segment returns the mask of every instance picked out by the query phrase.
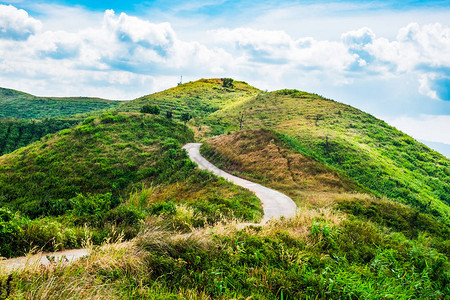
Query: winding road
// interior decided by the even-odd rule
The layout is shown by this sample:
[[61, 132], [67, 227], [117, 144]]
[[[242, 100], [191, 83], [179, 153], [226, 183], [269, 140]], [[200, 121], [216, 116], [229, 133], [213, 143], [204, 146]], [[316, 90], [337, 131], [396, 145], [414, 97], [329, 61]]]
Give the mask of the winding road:
[[[200, 151], [201, 143], [189, 143], [182, 147], [187, 150], [190, 159], [198, 164], [199, 168], [213, 172], [214, 174], [249, 190], [255, 193], [262, 203], [264, 214], [261, 225], [273, 218], [287, 217], [293, 217], [296, 212], [296, 206], [292, 199], [281, 193], [250, 181], [234, 176], [218, 168], [201, 156]], [[14, 258], [0, 261], [0, 270], [4, 270], [11, 271], [29, 265], [47, 265], [53, 262], [69, 263], [90, 254], [90, 249], [75, 249], [50, 253], [43, 253], [31, 256]]]
[[200, 153], [200, 149], [201, 143], [189, 143], [182, 147], [187, 150], [190, 159], [198, 164], [199, 168], [213, 172], [217, 176], [222, 177], [230, 181], [255, 193], [257, 197], [261, 200], [264, 212], [264, 216], [261, 222], [263, 224], [272, 218], [289, 217], [293, 217], [296, 212], [296, 205], [291, 198], [279, 192], [241, 178], [232, 175], [218, 168], [205, 159]]

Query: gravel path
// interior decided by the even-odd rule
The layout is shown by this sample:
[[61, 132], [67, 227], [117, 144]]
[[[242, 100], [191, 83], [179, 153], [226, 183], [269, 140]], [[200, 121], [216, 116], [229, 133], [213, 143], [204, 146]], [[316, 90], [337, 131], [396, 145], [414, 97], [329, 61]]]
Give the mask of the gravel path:
[[282, 193], [244, 179], [234, 176], [218, 168], [202, 157], [199, 151], [201, 143], [188, 143], [182, 148], [186, 149], [189, 155], [190, 159], [198, 164], [199, 168], [211, 171], [218, 176], [222, 177], [235, 184], [250, 190], [254, 192], [261, 201], [263, 206], [264, 216], [261, 223], [264, 223], [273, 218], [288, 217], [293, 217], [296, 212], [296, 206], [292, 199]]
[[11, 271], [22, 268], [27, 266], [38, 265], [42, 265], [46, 266], [52, 263], [59, 263], [66, 264], [74, 261], [82, 257], [86, 256], [90, 254], [90, 249], [74, 249], [72, 250], [68, 250], [50, 253], [42, 253], [30, 256], [18, 257], [1, 261], [0, 262], [0, 267], [6, 271]]

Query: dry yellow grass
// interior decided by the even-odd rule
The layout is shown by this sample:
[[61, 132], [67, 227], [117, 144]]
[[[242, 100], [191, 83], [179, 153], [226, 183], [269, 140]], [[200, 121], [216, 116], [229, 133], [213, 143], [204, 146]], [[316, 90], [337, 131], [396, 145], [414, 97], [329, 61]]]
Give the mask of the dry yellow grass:
[[298, 203], [308, 203], [313, 205], [328, 206], [334, 197], [345, 195], [352, 197], [350, 193], [355, 186], [351, 181], [342, 177], [335, 171], [301, 154], [293, 152], [280, 144], [272, 132], [265, 130], [250, 130], [215, 137], [206, 142], [219, 155], [223, 163], [222, 167], [226, 170], [246, 179], [258, 182], [285, 193]]

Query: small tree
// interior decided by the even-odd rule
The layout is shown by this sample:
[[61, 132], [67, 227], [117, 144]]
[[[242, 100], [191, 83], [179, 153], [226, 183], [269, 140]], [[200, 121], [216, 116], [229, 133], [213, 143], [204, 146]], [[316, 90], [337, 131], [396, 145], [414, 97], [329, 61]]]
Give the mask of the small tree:
[[240, 112], [242, 113], [237, 117], [237, 119], [239, 123], [239, 130], [242, 130], [244, 121], [244, 112]]
[[160, 109], [158, 105], [144, 105], [141, 109], [140, 113], [148, 113], [156, 115], [159, 115], [160, 113]]
[[181, 119], [184, 123], [185, 127], [184, 126], [184, 130], [186, 130], [187, 124], [187, 123], [192, 117], [190, 113], [186, 112], [181, 115]]
[[173, 114], [172, 110], [168, 110], [167, 112], [166, 110], [166, 118], [168, 119], [172, 119], [173, 115]]
[[318, 126], [318, 122], [321, 120], [324, 120], [324, 118], [322, 114], [317, 114], [315, 118], [315, 126]]
[[222, 86], [226, 88], [234, 88], [233, 80], [234, 81], [232, 78], [223, 78], [221, 79], [222, 81]]

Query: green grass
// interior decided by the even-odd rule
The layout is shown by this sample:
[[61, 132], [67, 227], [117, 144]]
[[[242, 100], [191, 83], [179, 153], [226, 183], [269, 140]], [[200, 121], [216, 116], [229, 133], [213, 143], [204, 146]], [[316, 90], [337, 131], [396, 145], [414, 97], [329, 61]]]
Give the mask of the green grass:
[[11, 152], [19, 148], [38, 140], [46, 135], [74, 126], [84, 119], [90, 113], [115, 107], [121, 103], [120, 101], [114, 101], [96, 98], [80, 97], [68, 97], [64, 98], [48, 97], [38, 97], [28, 94], [10, 89], [0, 88], [0, 156]]
[[127, 112], [138, 112], [146, 105], [158, 105], [161, 110], [161, 114], [165, 115], [167, 111], [173, 111], [173, 118], [180, 119], [183, 113], [189, 113], [195, 118], [202, 118], [225, 107], [233, 105], [238, 102], [251, 97], [259, 92], [259, 90], [243, 82], [234, 82], [234, 88], [226, 88], [222, 86], [222, 81], [218, 79], [203, 79], [198, 81], [186, 83], [164, 91], [139, 98], [133, 101], [125, 102], [116, 108], [118, 111]]
[[[249, 227], [243, 230], [238, 230], [222, 225], [185, 234], [181, 234], [161, 227], [148, 227], [131, 243], [105, 246], [95, 251], [93, 256], [67, 267], [52, 266], [45, 271], [31, 270], [13, 275], [10, 284], [15, 286], [9, 298], [17, 299], [35, 296], [56, 299], [80, 298], [175, 299], [283, 299], [339, 298], [362, 299], [444, 299], [450, 294], [449, 259], [434, 249], [426, 235], [422, 235], [416, 240], [409, 240], [401, 234], [388, 232], [373, 224], [357, 220], [347, 220], [338, 214], [328, 210], [303, 209], [294, 219], [274, 222], [264, 227]], [[3, 277], [3, 287], [8, 279]]]
[[115, 107], [121, 102], [118, 101], [114, 101], [97, 98], [79, 97], [68, 97], [64, 98], [50, 97], [38, 97], [11, 89], [0, 88], [0, 118], [33, 119], [40, 119], [48, 117], [53, 117], [70, 115]]

